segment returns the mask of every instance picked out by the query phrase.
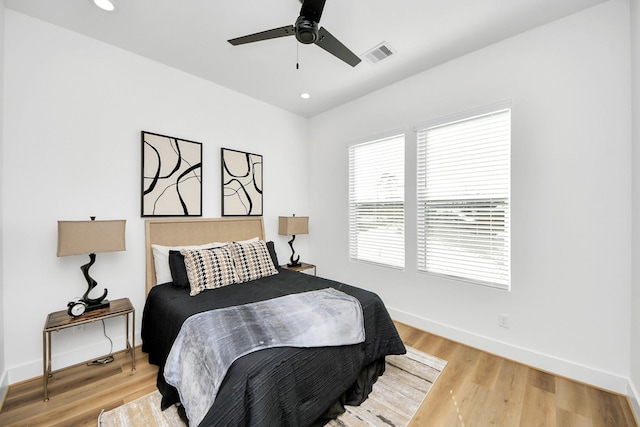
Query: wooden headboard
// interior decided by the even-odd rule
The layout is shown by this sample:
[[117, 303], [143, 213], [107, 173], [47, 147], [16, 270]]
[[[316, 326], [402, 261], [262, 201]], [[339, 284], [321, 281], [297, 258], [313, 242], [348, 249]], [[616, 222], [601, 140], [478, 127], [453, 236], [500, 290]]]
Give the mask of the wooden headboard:
[[156, 278], [154, 262], [151, 245], [156, 244], [166, 246], [197, 245], [213, 242], [226, 242], [244, 240], [256, 237], [265, 240], [263, 217], [226, 217], [224, 218], [201, 218], [145, 220], [146, 277], [146, 295], [156, 283]]

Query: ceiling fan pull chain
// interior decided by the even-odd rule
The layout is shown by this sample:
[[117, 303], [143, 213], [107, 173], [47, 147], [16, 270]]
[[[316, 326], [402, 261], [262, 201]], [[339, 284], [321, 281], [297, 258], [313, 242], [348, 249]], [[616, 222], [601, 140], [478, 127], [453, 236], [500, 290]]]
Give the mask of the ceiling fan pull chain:
[[298, 71], [299, 67], [299, 44], [296, 39], [296, 68]]

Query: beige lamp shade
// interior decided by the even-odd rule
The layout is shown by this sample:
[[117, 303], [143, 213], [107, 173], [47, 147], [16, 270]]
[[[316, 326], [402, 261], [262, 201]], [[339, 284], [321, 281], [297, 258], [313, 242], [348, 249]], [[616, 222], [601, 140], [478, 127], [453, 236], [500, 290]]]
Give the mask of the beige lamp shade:
[[290, 236], [293, 235], [308, 234], [308, 223], [309, 217], [296, 217], [298, 216], [287, 217], [279, 216], [279, 235], [286, 235]]
[[96, 253], [103, 252], [124, 251], [126, 249], [125, 244], [125, 228], [126, 220], [113, 220], [95, 221], [58, 221], [58, 240], [57, 257], [65, 256]]

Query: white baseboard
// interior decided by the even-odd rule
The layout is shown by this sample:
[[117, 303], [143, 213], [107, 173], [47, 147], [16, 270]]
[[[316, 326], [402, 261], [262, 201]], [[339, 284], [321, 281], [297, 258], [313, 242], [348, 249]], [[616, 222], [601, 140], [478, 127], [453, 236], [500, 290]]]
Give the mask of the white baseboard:
[[640, 421], [640, 401], [639, 403], [640, 394], [638, 394], [638, 390], [634, 387], [633, 381], [629, 381], [627, 395], [629, 399], [636, 418], [636, 422]]
[[8, 372], [4, 371], [0, 377], [0, 411], [2, 410], [7, 395], [9, 382], [8, 384]]
[[[387, 307], [392, 318], [396, 320], [426, 331], [520, 363], [542, 370], [620, 394], [628, 395], [630, 385], [629, 379], [615, 374], [579, 364], [552, 356], [476, 334], [404, 312]], [[636, 414], [637, 410], [637, 399], [636, 401]]]
[[[60, 353], [56, 353], [52, 355], [52, 369], [54, 372], [65, 367], [71, 366], [101, 357], [106, 355], [104, 342], [94, 344]], [[43, 376], [43, 359], [38, 360], [10, 368], [8, 372], [8, 383], [11, 384], [36, 378]], [[114, 344], [113, 353], [119, 352], [125, 349], [126, 339], [124, 335], [111, 337]], [[135, 337], [135, 345], [138, 346], [142, 343], [138, 332]]]

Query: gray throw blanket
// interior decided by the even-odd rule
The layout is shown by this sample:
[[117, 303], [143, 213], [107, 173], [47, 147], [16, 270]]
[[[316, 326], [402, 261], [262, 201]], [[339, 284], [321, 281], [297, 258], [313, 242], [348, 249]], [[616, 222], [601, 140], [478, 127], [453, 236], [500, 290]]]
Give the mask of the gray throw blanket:
[[364, 342], [365, 336], [362, 309], [357, 299], [332, 288], [299, 293], [254, 303], [208, 311], [191, 316], [183, 324], [170, 352], [164, 368], [165, 381], [176, 388], [191, 425], [199, 425], [211, 406], [228, 369], [235, 360], [248, 353], [271, 347], [315, 347], [349, 345]]

